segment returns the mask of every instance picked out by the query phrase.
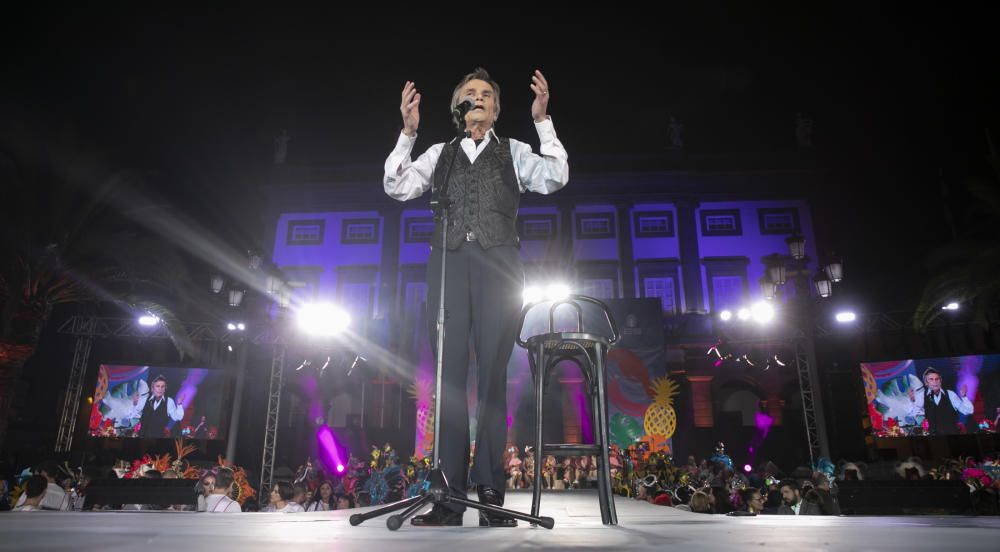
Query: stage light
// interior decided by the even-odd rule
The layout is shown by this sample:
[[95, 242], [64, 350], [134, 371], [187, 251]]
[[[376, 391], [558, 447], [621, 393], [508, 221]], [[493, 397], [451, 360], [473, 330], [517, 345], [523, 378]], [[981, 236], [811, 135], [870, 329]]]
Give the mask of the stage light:
[[747, 320], [751, 318], [751, 311], [746, 308], [740, 308], [737, 312], [737, 316], [739, 320], [743, 320], [743, 321]]
[[535, 286], [529, 286], [524, 289], [523, 294], [523, 304], [530, 304], [540, 302], [544, 298], [544, 294], [543, 290], [539, 287]]
[[335, 336], [347, 329], [350, 324], [350, 315], [345, 311], [329, 303], [315, 303], [302, 306], [297, 313], [299, 328], [304, 332], [311, 335], [330, 337]]
[[337, 472], [340, 473], [344, 472], [345, 468], [346, 467], [342, 464], [337, 464], [336, 469]]
[[773, 358], [776, 364], [782, 367], [786, 366], [786, 364], [782, 361], [779, 358], [777, 354], [775, 354]]
[[745, 464], [743, 467], [744, 471], [747, 473], [751, 472], [752, 470], [752, 468], [750, 464]]
[[138, 324], [142, 326], [152, 327], [157, 325], [160, 321], [160, 319], [154, 315], [147, 314], [139, 317], [138, 320]]
[[236, 324], [235, 324], [231, 322], [227, 324], [227, 329], [230, 331], [235, 331], [236, 329]]
[[725, 322], [731, 320], [733, 315], [731, 311], [727, 309], [721, 311], [719, 316], [721, 320]]
[[752, 315], [754, 320], [759, 323], [769, 323], [774, 317], [774, 309], [768, 302], [761, 301], [753, 305], [752, 310]]
[[523, 303], [528, 304], [537, 303], [543, 301], [556, 301], [565, 299], [572, 293], [572, 289], [568, 285], [558, 282], [554, 282], [544, 286], [532, 285], [525, 288], [523, 292]]
[[844, 311], [836, 313], [835, 318], [837, 322], [842, 323], [848, 323], [856, 321], [856, 314], [851, 311]]
[[956, 311], [960, 309], [960, 304], [957, 302], [952, 301], [948, 303], [942, 307], [942, 310]]
[[227, 345], [227, 348], [230, 353], [231, 351], [232, 353], [233, 349], [232, 345]]
[[547, 286], [545, 294], [547, 300], [554, 301], [565, 299], [570, 295], [571, 291], [570, 287], [568, 285], [561, 283], [553, 283]]
[[237, 328], [239, 331], [243, 331], [246, 329], [246, 325], [244, 323], [240, 322], [241, 323], [237, 323]]

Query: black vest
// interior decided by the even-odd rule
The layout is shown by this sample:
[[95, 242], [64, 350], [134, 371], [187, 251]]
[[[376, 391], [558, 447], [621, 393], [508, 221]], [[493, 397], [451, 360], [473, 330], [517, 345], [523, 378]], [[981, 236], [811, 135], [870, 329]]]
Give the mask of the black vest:
[[162, 438], [166, 436], [164, 431], [169, 420], [168, 413], [168, 400], [166, 396], [163, 397], [159, 408], [155, 409], [153, 407], [154, 400], [151, 395], [144, 406], [140, 420], [141, 426], [139, 436], [145, 438]]
[[933, 435], [949, 435], [958, 433], [957, 423], [958, 419], [957, 413], [950, 400], [949, 394], [946, 390], [942, 390], [941, 395], [940, 404], [935, 404], [933, 397], [930, 393], [926, 394], [924, 398], [924, 405], [925, 417], [928, 421], [929, 432]]
[[[434, 190], [441, 190], [451, 158], [456, 158], [451, 173], [448, 194], [451, 204], [447, 242], [448, 249], [457, 249], [465, 238], [467, 232], [473, 232], [483, 248], [489, 248], [501, 245], [519, 245], [516, 222], [520, 193], [511, 156], [509, 138], [492, 139], [473, 164], [461, 148], [458, 140], [444, 146], [435, 169]], [[440, 227], [436, 225], [432, 246], [441, 243]]]

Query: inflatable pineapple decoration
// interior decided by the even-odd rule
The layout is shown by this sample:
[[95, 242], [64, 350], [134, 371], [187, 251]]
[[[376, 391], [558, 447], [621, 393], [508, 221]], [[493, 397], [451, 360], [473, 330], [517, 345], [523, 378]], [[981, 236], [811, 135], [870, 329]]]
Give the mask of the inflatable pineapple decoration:
[[411, 398], [415, 399], [418, 406], [416, 423], [417, 427], [424, 429], [421, 433], [424, 437], [424, 442], [429, 443], [433, 442], [434, 420], [434, 400], [431, 380], [424, 378], [420, 378], [414, 384], [409, 387], [408, 391]]
[[643, 426], [647, 435], [659, 435], [669, 439], [676, 430], [677, 422], [677, 416], [673, 406], [673, 398], [678, 392], [678, 384], [667, 377], [660, 377], [651, 382], [654, 393], [654, 402], [646, 409]]

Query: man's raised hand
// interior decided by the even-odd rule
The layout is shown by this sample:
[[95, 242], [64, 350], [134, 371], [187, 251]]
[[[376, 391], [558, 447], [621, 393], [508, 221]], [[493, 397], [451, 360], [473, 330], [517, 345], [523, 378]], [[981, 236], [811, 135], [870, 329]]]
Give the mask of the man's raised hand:
[[405, 84], [401, 94], [401, 100], [400, 111], [402, 116], [404, 127], [403, 131], [406, 135], [411, 137], [415, 136], [417, 130], [419, 125], [419, 105], [421, 97], [419, 92], [416, 91], [415, 84], [411, 81], [407, 81]]

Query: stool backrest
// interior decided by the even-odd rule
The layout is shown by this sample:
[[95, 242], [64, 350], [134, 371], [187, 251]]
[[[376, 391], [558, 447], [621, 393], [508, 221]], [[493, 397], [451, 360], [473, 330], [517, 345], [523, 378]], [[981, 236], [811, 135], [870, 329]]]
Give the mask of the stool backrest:
[[525, 305], [522, 309], [518, 328], [517, 344], [522, 347], [527, 347], [527, 342], [521, 337], [528, 312], [544, 303], [550, 303], [548, 310], [548, 321], [546, 333], [556, 333], [556, 312], [560, 306], [568, 305], [576, 312], [576, 333], [593, 332], [593, 328], [588, 328], [584, 322], [584, 311], [582, 303], [588, 303], [596, 306], [606, 322], [611, 334], [608, 338], [610, 346], [616, 344], [621, 337], [616, 321], [609, 307], [603, 302], [595, 298], [583, 295], [572, 294], [564, 298], [556, 300], [545, 300], [533, 302]]

